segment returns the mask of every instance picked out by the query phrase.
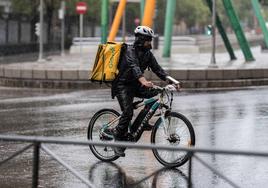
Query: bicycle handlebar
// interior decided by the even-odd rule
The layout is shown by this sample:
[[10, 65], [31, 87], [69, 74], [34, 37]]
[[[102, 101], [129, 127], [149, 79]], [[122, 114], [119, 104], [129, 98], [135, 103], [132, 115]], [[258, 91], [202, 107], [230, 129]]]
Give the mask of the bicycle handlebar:
[[176, 87], [172, 84], [169, 84], [164, 87], [157, 86], [153, 86], [153, 88], [161, 91], [169, 91], [174, 92], [172, 91], [177, 91]]

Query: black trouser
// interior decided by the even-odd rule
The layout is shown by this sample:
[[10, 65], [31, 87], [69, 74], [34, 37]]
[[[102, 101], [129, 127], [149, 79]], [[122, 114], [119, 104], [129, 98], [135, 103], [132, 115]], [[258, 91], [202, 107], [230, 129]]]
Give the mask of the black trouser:
[[130, 124], [133, 116], [133, 103], [134, 97], [145, 98], [150, 98], [155, 96], [159, 93], [157, 91], [151, 88], [140, 87], [136, 87], [123, 85], [118, 85], [116, 88], [116, 96], [120, 106], [122, 113], [120, 118], [119, 123], [116, 128], [122, 138], [127, 133], [129, 124]]

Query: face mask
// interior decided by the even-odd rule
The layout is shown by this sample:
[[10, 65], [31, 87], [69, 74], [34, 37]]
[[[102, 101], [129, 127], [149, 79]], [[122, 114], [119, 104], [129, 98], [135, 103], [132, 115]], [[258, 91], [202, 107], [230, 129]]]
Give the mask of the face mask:
[[146, 51], [150, 51], [152, 49], [152, 45], [151, 44], [147, 46], [144, 46], [144, 50]]

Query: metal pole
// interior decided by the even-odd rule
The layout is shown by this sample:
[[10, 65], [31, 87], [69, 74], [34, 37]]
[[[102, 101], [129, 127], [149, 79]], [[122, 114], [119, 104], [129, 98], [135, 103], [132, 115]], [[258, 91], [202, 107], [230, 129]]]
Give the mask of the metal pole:
[[80, 14], [80, 38], [84, 37], [83, 36], [83, 14]]
[[80, 39], [80, 56], [82, 53], [82, 44], [83, 30], [83, 14], [80, 14], [80, 37], [79, 35]]
[[40, 11], [39, 9], [40, 13], [40, 29], [39, 44], [39, 56], [38, 61], [40, 62], [44, 61], [43, 56], [43, 32], [44, 26], [43, 28], [44, 23], [43, 14], [44, 1], [42, 0], [40, 0]]
[[61, 23], [61, 56], [65, 56], [64, 51], [64, 47], [65, 31], [65, 1], [61, 1], [61, 12], [62, 16]]
[[[216, 25], [220, 34], [225, 45], [226, 49], [228, 52], [231, 60], [235, 60], [237, 59], [234, 53], [234, 51], [231, 44], [229, 39], [226, 33], [219, 16], [218, 15], [216, 11]], [[206, 0], [210, 10], [212, 13], [212, 0]]]
[[188, 166], [189, 164], [188, 169], [188, 183], [187, 181], [188, 185], [188, 188], [192, 188], [192, 159], [193, 153], [191, 152], [189, 152], [190, 156], [189, 154], [189, 162]]
[[19, 155], [30, 148], [31, 146], [32, 148], [33, 144], [31, 144], [18, 151], [14, 153], [14, 154], [7, 158], [1, 161], [0, 162], [0, 166], [7, 162], [15, 157]]
[[216, 0], [213, 0], [212, 3], [212, 48], [211, 61], [209, 67], [212, 68], [217, 68], [215, 55], [216, 51]]
[[235, 183], [219, 171], [215, 168], [214, 168], [210, 165], [204, 161], [199, 157], [195, 155], [193, 157], [207, 168], [221, 178], [231, 185], [231, 187], [237, 188], [241, 187], [235, 184], [237, 183]]
[[175, 14], [176, 0], [168, 0], [167, 3], [166, 13], [165, 22], [164, 40], [164, 46], [163, 57], [170, 57], [171, 51], [172, 33], [173, 23], [173, 19]]
[[53, 152], [43, 145], [42, 144], [41, 149], [42, 149], [48, 154], [51, 156], [59, 163], [69, 170], [69, 171], [73, 173], [73, 175], [74, 175], [84, 183], [90, 187], [92, 188], [96, 188], [95, 187], [90, 181], [83, 177], [74, 169], [60, 158], [56, 155]]
[[38, 186], [39, 170], [39, 165], [40, 149], [40, 142], [38, 142], [34, 144], [33, 157], [33, 165], [32, 180], [32, 188], [37, 188]]
[[112, 142], [112, 143], [92, 141], [90, 140], [85, 141], [85, 140], [81, 141], [62, 139], [57, 138], [59, 137], [46, 137], [38, 136], [40, 137], [32, 136], [6, 135], [0, 134], [0, 141], [4, 141], [35, 142], [40, 142], [46, 144], [62, 144], [66, 145], [70, 144], [75, 145], [81, 145], [86, 146], [90, 145], [99, 146], [104, 147], [102, 146], [121, 147], [133, 148], [142, 149], [160, 149], [158, 150], [180, 151], [198, 153], [212, 153], [216, 154], [233, 155], [250, 156], [263, 157], [268, 157], [268, 151], [262, 151], [250, 150], [252, 151], [238, 149], [240, 150], [228, 149], [205, 148], [195, 147], [181, 147], [167, 146], [162, 144], [158, 145], [152, 144], [138, 144], [126, 142]]

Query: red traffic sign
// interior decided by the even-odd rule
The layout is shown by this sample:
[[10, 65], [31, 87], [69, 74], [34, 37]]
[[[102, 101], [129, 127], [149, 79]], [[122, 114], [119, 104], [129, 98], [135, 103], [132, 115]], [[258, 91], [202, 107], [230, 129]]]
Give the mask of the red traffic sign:
[[85, 14], [87, 10], [87, 4], [84, 2], [78, 2], [76, 5], [76, 12], [79, 14]]

